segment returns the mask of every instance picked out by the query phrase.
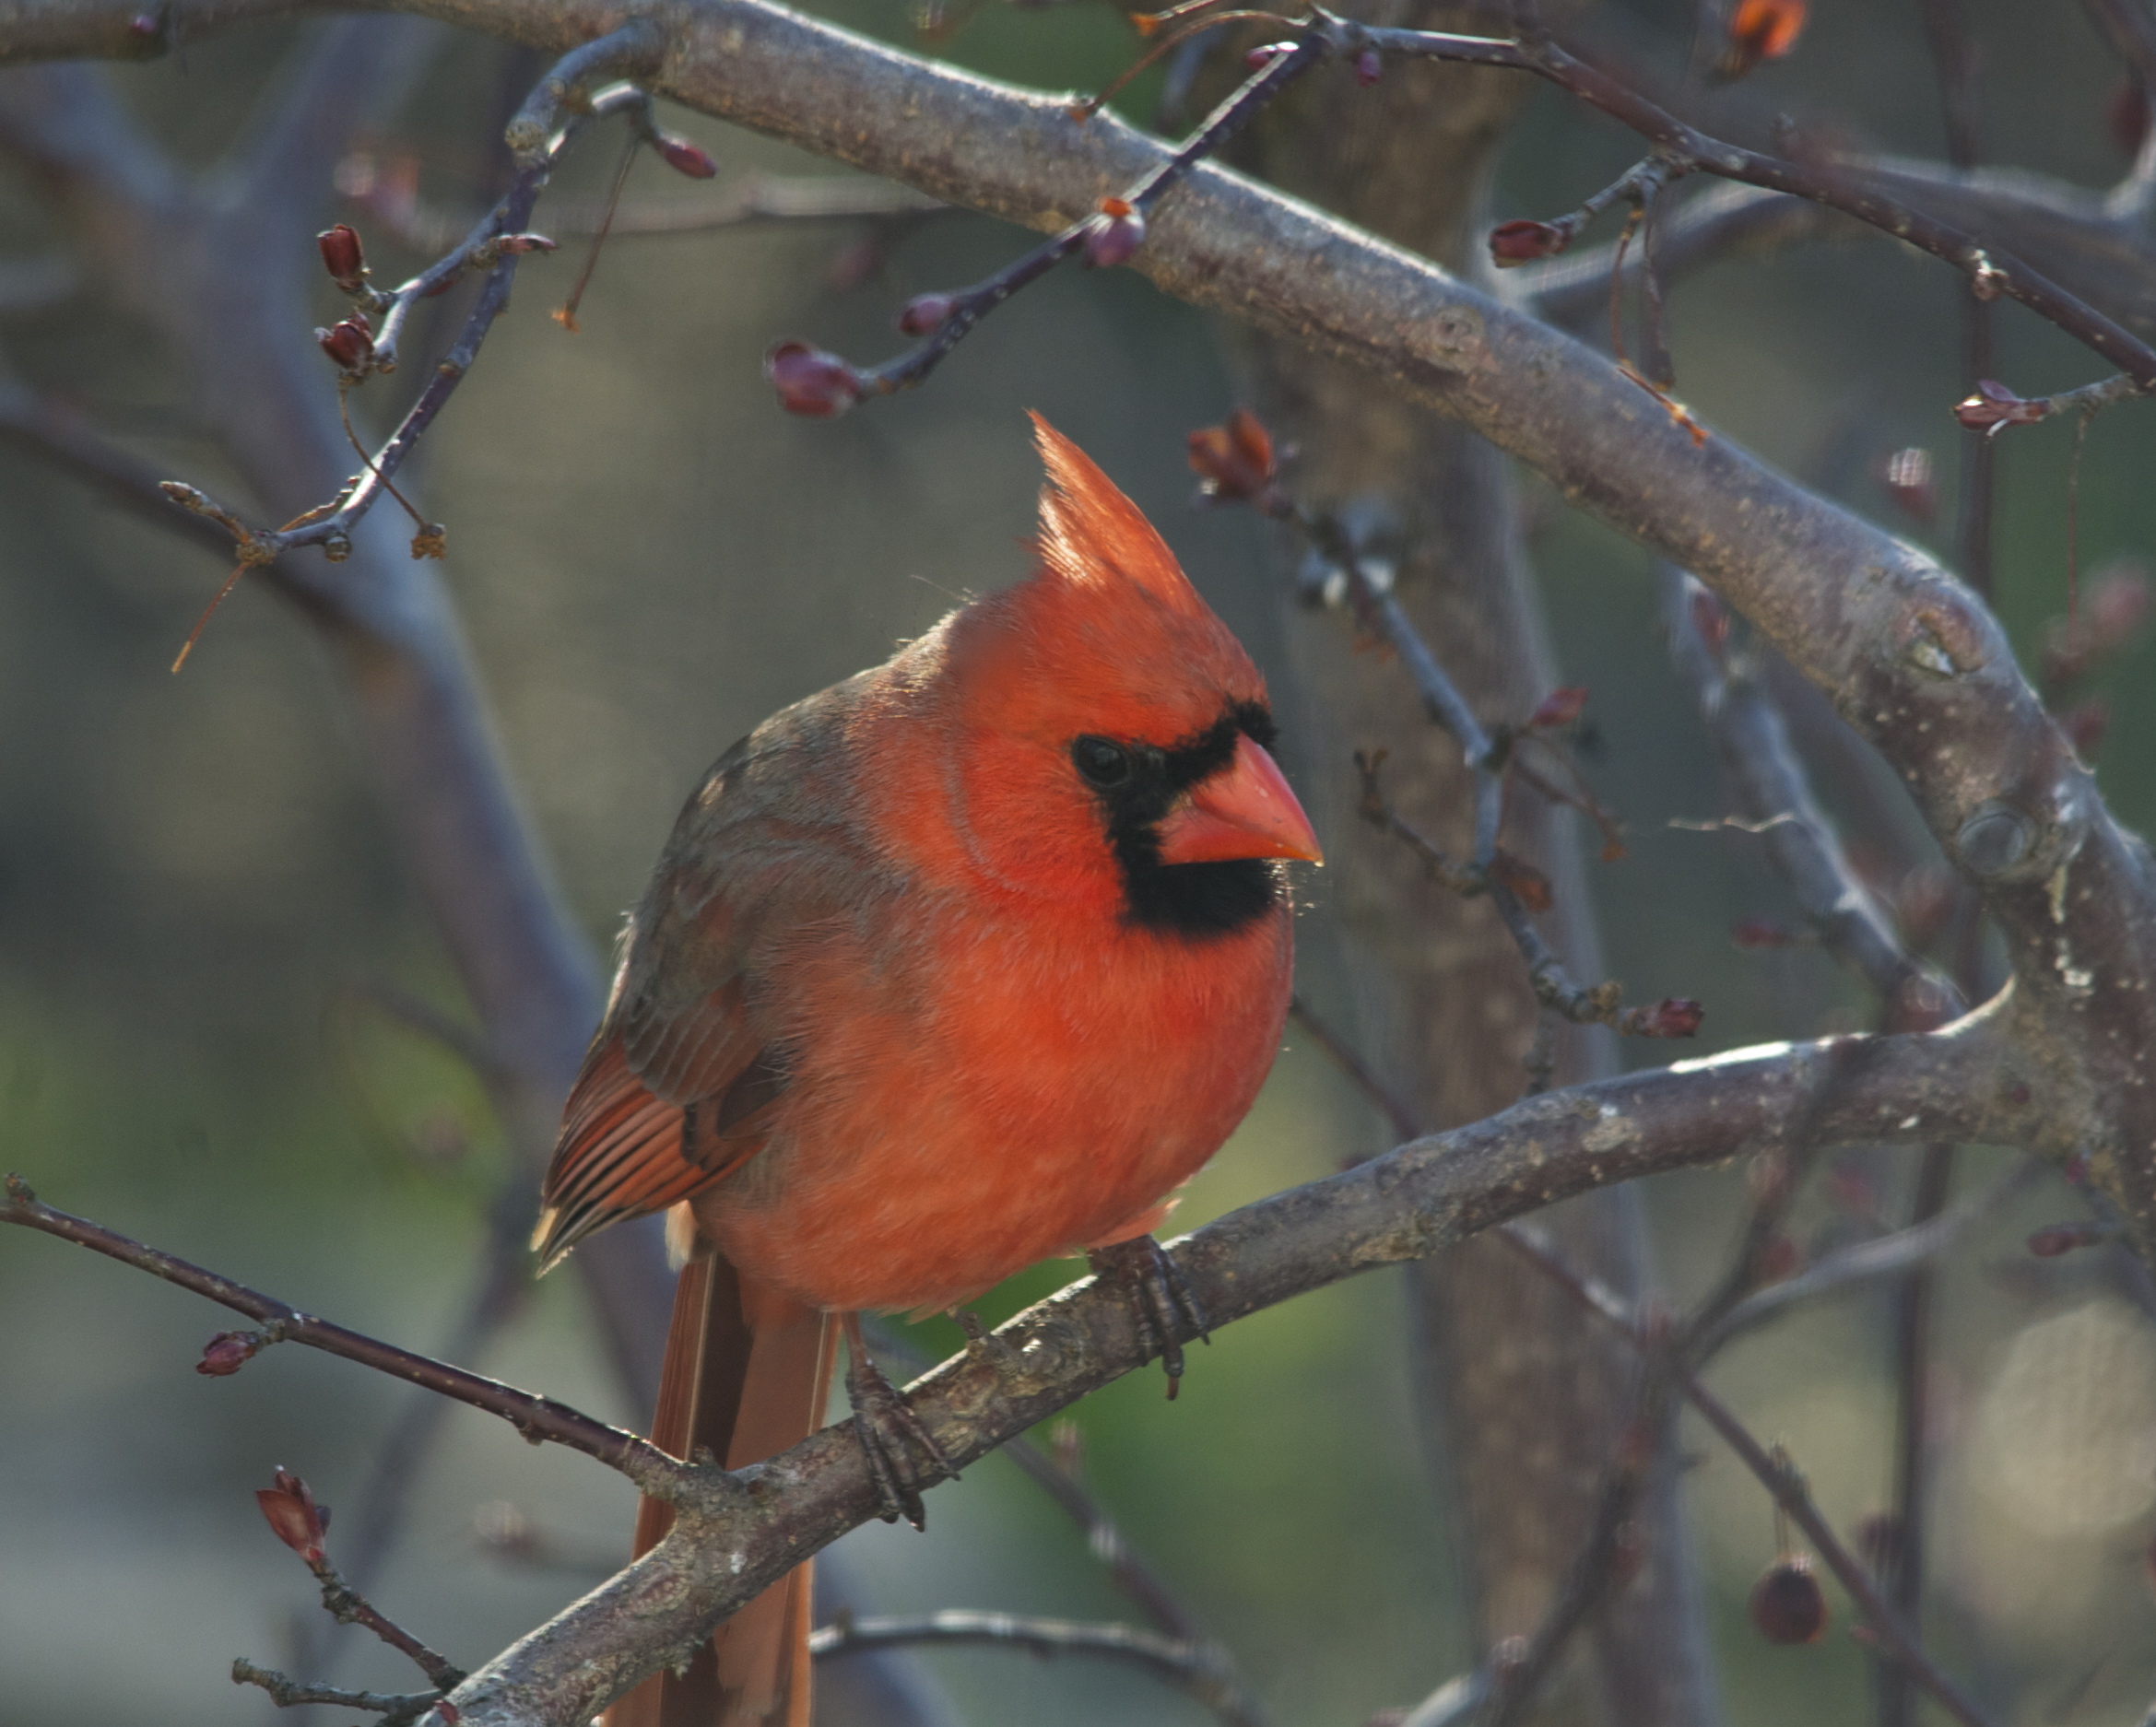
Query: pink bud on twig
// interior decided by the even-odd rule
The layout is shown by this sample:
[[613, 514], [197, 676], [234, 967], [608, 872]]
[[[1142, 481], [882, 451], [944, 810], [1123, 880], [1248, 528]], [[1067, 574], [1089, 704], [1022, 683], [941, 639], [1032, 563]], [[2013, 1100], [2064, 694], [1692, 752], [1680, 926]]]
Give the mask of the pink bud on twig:
[[1690, 1038], [1695, 1036], [1703, 1021], [1704, 1012], [1702, 1003], [1689, 998], [1667, 998], [1649, 1006], [1628, 1009], [1620, 1018], [1618, 1029], [1625, 1035], [1667, 1039]]
[[263, 1345], [257, 1333], [250, 1332], [224, 1332], [217, 1334], [205, 1346], [195, 1370], [205, 1376], [220, 1377], [236, 1373]]
[[653, 139], [654, 146], [667, 165], [685, 176], [697, 179], [713, 179], [718, 170], [715, 161], [706, 151], [685, 138], [666, 132], [656, 132]]
[[326, 1508], [319, 1507], [304, 1481], [280, 1467], [276, 1473], [274, 1487], [256, 1491], [257, 1503], [277, 1537], [312, 1566], [323, 1559], [327, 1517]]
[[932, 335], [947, 322], [956, 305], [955, 296], [940, 293], [927, 293], [915, 298], [901, 310], [897, 323], [900, 332], [910, 336], [924, 337]]
[[1984, 431], [1994, 437], [2007, 424], [2035, 424], [2049, 416], [2048, 403], [2025, 399], [1995, 380], [1982, 380], [1974, 393], [1955, 405], [1955, 418], [1966, 429]]
[[1573, 235], [1568, 225], [1528, 219], [1514, 219], [1499, 224], [1488, 235], [1488, 244], [1494, 263], [1502, 267], [1554, 256], [1565, 251]]
[[788, 411], [807, 417], [833, 418], [854, 405], [862, 394], [859, 374], [841, 358], [800, 341], [789, 341], [773, 347], [766, 358], [765, 373], [777, 391], [782, 405]]
[[1353, 65], [1353, 74], [1359, 85], [1364, 88], [1374, 86], [1382, 78], [1384, 68], [1383, 57], [1374, 47], [1365, 47], [1357, 56]]
[[1111, 267], [1126, 263], [1143, 242], [1146, 233], [1146, 222], [1142, 212], [1125, 199], [1106, 196], [1101, 200], [1100, 212], [1088, 226], [1084, 241], [1089, 267]]
[[327, 329], [316, 329], [316, 338], [324, 352], [347, 374], [356, 376], [363, 373], [373, 356], [374, 347], [371, 332], [364, 319], [356, 314]]
[[350, 226], [339, 223], [318, 234], [318, 248], [328, 273], [339, 289], [350, 295], [360, 290], [367, 271], [359, 238]]

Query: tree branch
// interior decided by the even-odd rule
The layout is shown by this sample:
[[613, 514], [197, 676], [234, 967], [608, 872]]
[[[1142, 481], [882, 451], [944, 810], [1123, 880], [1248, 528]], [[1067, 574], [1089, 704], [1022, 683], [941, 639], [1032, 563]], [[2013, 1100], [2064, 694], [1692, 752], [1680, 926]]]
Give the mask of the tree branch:
[[[1367, 1165], [1235, 1211], [1175, 1245], [1175, 1257], [1216, 1326], [1363, 1270], [1426, 1256], [1467, 1235], [1596, 1186], [1779, 1143], [1799, 1113], [1813, 1117], [1820, 1144], [1946, 1135], [2012, 1141], [2036, 1130], [2039, 1107], [2019, 1097], [2016, 1057], [1998, 1040], [1998, 1006], [1941, 1032], [1758, 1051], [1542, 1095], [1482, 1122], [1410, 1144]], [[736, 1476], [704, 1474], [677, 1497], [681, 1521], [659, 1547], [491, 1662], [453, 1696], [464, 1721], [487, 1725], [582, 1722], [607, 1699], [701, 1641], [713, 1625], [814, 1550], [877, 1513], [874, 1484], [849, 1427], [842, 1425]], [[945, 1452], [960, 1466], [1102, 1384], [1142, 1365], [1152, 1354], [1114, 1287], [1089, 1278], [1016, 1318], [909, 1388], [910, 1400]]]

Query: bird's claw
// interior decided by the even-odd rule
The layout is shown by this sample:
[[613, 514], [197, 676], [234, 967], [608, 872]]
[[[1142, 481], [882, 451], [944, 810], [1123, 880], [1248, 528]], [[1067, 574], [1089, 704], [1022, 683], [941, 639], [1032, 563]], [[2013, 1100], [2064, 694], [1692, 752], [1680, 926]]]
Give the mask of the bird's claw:
[[1158, 1349], [1166, 1377], [1168, 1400], [1175, 1400], [1184, 1366], [1182, 1340], [1188, 1335], [1209, 1345], [1209, 1324], [1187, 1278], [1177, 1263], [1150, 1235], [1088, 1251], [1089, 1263], [1096, 1275], [1118, 1282], [1132, 1308], [1141, 1344], [1149, 1354]]
[[[957, 1479], [957, 1470], [902, 1392], [896, 1388], [864, 1351], [851, 1357], [844, 1382], [854, 1411], [853, 1425], [866, 1454], [876, 1486], [881, 1520], [891, 1523], [902, 1517], [917, 1530], [925, 1529], [925, 1508], [919, 1488], [944, 1478]], [[913, 1447], [927, 1458], [931, 1468], [925, 1472], [915, 1469], [908, 1450]]]

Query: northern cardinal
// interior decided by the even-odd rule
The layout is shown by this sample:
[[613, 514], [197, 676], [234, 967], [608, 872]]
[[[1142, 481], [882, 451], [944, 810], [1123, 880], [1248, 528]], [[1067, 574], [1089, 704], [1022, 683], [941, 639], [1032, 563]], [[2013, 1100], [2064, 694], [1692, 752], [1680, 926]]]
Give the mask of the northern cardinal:
[[[837, 1321], [868, 1310], [948, 1310], [1043, 1258], [1144, 1238], [1250, 1107], [1278, 1046], [1291, 983], [1291, 908], [1282, 859], [1321, 860], [1311, 826], [1268, 750], [1274, 734], [1262, 677], [1143, 516], [1080, 451], [1035, 416], [1046, 474], [1035, 570], [1014, 586], [964, 605], [887, 662], [781, 711], [722, 756], [684, 809], [631, 922], [606, 1013], [568, 1103], [534, 1242], [546, 1267], [608, 1222], [672, 1206], [668, 1238], [684, 1255], [653, 1439], [677, 1456], [702, 1445], [736, 1468], [805, 1438], [822, 1418]], [[609, 1727], [807, 1721], [807, 1566], [732, 1617], [686, 1677], [660, 1674], [613, 1708]], [[855, 1323], [847, 1328], [856, 1408], [873, 1388]], [[646, 1500], [638, 1522], [640, 1554], [666, 1533], [669, 1509]]]

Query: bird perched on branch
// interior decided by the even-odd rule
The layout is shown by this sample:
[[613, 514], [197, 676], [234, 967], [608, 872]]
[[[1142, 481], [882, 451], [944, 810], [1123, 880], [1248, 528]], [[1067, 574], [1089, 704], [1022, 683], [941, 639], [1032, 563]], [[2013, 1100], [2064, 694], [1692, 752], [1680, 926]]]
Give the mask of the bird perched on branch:
[[[631, 922], [607, 1011], [567, 1105], [534, 1243], [546, 1268], [607, 1223], [670, 1207], [669, 1239], [684, 1258], [653, 1438], [681, 1457], [702, 1446], [734, 1468], [773, 1455], [819, 1425], [839, 1328], [849, 1342], [848, 1392], [888, 1509], [920, 1518], [916, 1484], [948, 1466], [860, 1346], [860, 1312], [949, 1309], [1044, 1257], [1132, 1243], [1116, 1258], [1173, 1374], [1180, 1333], [1203, 1325], [1149, 1234], [1250, 1107], [1278, 1045], [1291, 982], [1291, 909], [1282, 859], [1321, 860], [1312, 828], [1275, 762], [1264, 680], [1143, 516], [1075, 445], [1034, 417], [1047, 476], [1032, 574], [957, 610], [888, 661], [775, 714], [721, 758], [684, 809]], [[731, 1618], [686, 1676], [661, 1674], [613, 1709], [610, 1727], [807, 1721], [807, 1566]], [[638, 1525], [640, 1554], [664, 1535], [670, 1509], [646, 1500]]]

